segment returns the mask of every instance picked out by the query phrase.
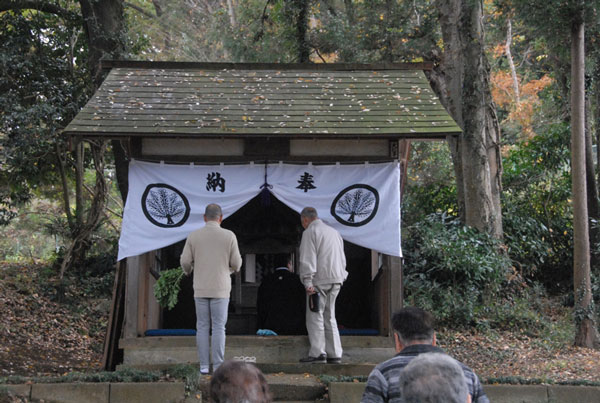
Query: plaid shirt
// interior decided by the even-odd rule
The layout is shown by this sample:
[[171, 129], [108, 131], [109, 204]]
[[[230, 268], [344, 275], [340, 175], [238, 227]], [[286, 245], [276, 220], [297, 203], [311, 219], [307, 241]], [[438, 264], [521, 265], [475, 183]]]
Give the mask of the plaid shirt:
[[[406, 347], [394, 357], [376, 366], [370, 374], [368, 378], [366, 387], [360, 403], [394, 402], [398, 403], [402, 402], [399, 384], [399, 376], [401, 371], [413, 358], [422, 353], [446, 353], [441, 349], [432, 345], [422, 344], [417, 344]], [[467, 366], [459, 362], [464, 372], [469, 393], [472, 397], [472, 403], [490, 403], [476, 374]]]

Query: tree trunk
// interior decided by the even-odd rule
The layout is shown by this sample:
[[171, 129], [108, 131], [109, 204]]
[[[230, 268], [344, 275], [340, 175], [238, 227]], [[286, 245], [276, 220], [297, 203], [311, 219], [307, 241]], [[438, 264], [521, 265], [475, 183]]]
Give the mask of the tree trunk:
[[[592, 114], [595, 124], [595, 134], [596, 144], [600, 146], [600, 70], [600, 66], [595, 73], [595, 83], [593, 87], [593, 96], [594, 102], [592, 103], [593, 107], [591, 108]], [[596, 157], [596, 163], [599, 168], [600, 166], [600, 150], [597, 150]], [[596, 184], [597, 188], [600, 188], [600, 177], [596, 176]]]
[[65, 159], [63, 155], [64, 153], [57, 141], [55, 148], [57, 156], [57, 165], [61, 179], [62, 188], [63, 208], [67, 218], [67, 222], [70, 229], [75, 225], [70, 205], [69, 188], [68, 184], [67, 171]]
[[101, 1], [91, 0], [79, 0], [82, 14], [84, 21], [84, 27], [88, 38], [89, 50], [89, 58], [88, 62], [94, 83], [95, 89], [99, 86], [103, 79], [100, 68], [100, 61], [102, 57], [118, 58], [123, 54], [124, 48], [124, 23], [123, 0], [105, 0]]
[[235, 13], [235, 8], [233, 2], [233, 0], [227, 0], [228, 13], [230, 20], [230, 24], [232, 28], [236, 26], [237, 25]]
[[584, 26], [582, 18], [577, 18], [572, 27], [571, 38], [571, 131], [573, 215], [574, 249], [574, 287], [576, 332], [574, 344], [578, 346], [591, 348], [600, 346], [600, 341], [595, 325], [595, 314], [592, 301], [590, 267], [590, 251], [588, 225], [585, 156], [585, 98], [584, 75], [585, 71], [584, 56]]
[[85, 256], [86, 252], [90, 245], [90, 236], [97, 228], [104, 213], [104, 211], [108, 190], [104, 174], [104, 157], [106, 146], [106, 140], [99, 144], [91, 143], [91, 151], [94, 163], [95, 173], [95, 183], [94, 192], [88, 214], [85, 221], [74, 236], [71, 244], [66, 251], [59, 274], [59, 279], [63, 279], [64, 273]]
[[[115, 58], [120, 58], [124, 51], [123, 35], [125, 23], [122, 0], [105, 0], [101, 2], [93, 0], [80, 0], [81, 7], [85, 30], [87, 34], [90, 51], [89, 65], [94, 81], [94, 89], [98, 88], [104, 78], [100, 69], [100, 58], [104, 55]], [[128, 186], [128, 163], [126, 154], [120, 142], [115, 140], [111, 143], [115, 162], [118, 186], [124, 203], [126, 199]], [[155, 0], [154, 4], [157, 15], [163, 11], [159, 0]]]
[[520, 99], [519, 84], [514, 63], [511, 52], [512, 36], [512, 24], [510, 18], [507, 21], [507, 36], [506, 40], [505, 51], [509, 65], [511, 73], [513, 84], [513, 88], [515, 96], [515, 101], [517, 105], [520, 103]]
[[502, 223], [500, 202], [501, 178], [500, 132], [494, 105], [492, 101], [489, 83], [489, 66], [484, 52], [483, 7], [481, 1], [461, 0], [437, 0], [436, 5], [439, 13], [444, 43], [444, 51], [442, 62], [443, 75], [437, 75], [446, 82], [436, 87], [446, 89], [446, 93], [440, 95], [445, 101], [450, 113], [464, 131], [459, 139], [449, 139], [457, 181], [459, 207], [462, 207], [461, 216], [465, 224], [486, 232], [497, 238], [502, 238]]
[[[594, 112], [594, 119], [596, 123], [595, 126], [595, 134], [596, 142], [597, 146], [600, 145], [600, 75], [597, 75], [596, 82], [594, 86], [595, 100], [595, 108], [591, 108]], [[596, 157], [596, 163], [600, 168], [600, 150], [597, 150]], [[596, 181], [597, 188], [600, 187], [600, 178], [597, 178]]]
[[128, 191], [128, 166], [129, 162], [126, 150], [120, 140], [112, 140], [111, 145], [115, 163], [115, 170], [118, 188], [124, 205], [127, 197]]
[[299, 63], [306, 63], [310, 62], [310, 49], [307, 41], [308, 19], [309, 0], [294, 0], [297, 16], [296, 25], [296, 31], [298, 50]]
[[[66, 271], [83, 260], [90, 245], [90, 237], [99, 224], [104, 211], [107, 188], [104, 176], [104, 155], [106, 144], [104, 141], [101, 145], [90, 143], [96, 174], [96, 180], [90, 208], [85, 212], [83, 192], [83, 176], [84, 172], [83, 161], [83, 142], [76, 145], [76, 201], [75, 226], [71, 228], [72, 241], [66, 252], [60, 269], [59, 278], [62, 279]], [[100, 63], [101, 57], [110, 57], [119, 58], [123, 53], [124, 17], [122, 0], [106, 0], [101, 2], [94, 0], [79, 0], [89, 47], [89, 65], [95, 89], [99, 86], [103, 79]], [[115, 157], [116, 166], [123, 166], [124, 153], [116, 152]], [[120, 178], [126, 177], [126, 173], [121, 172]]]
[[76, 203], [75, 210], [75, 226], [71, 229], [71, 233], [74, 235], [83, 224], [84, 197], [83, 192], [84, 170], [84, 159], [85, 151], [83, 142], [78, 141], [75, 146], [76, 151], [75, 166], [75, 199]]
[[[585, 165], [586, 179], [587, 201], [587, 211], [589, 221], [600, 222], [600, 208], [598, 196], [598, 189], [595, 177], [595, 171], [593, 153], [591, 118], [591, 100], [586, 95], [585, 102]], [[590, 259], [591, 269], [593, 273], [598, 269], [599, 258], [598, 253], [594, 251], [600, 240], [600, 228], [597, 223], [596, 225], [589, 225], [589, 235], [591, 250]]]
[[159, 24], [161, 25], [164, 36], [163, 46], [164, 46], [163, 50], [168, 51], [172, 48], [171, 41], [171, 30], [169, 26], [169, 22], [164, 20], [167, 18], [164, 14], [164, 5], [162, 0], [152, 0], [154, 7], [156, 15], [159, 20]]

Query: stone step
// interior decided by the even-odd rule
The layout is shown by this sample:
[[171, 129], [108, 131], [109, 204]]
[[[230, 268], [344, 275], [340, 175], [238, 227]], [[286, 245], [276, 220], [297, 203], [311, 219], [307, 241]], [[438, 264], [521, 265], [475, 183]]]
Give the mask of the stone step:
[[282, 374], [267, 374], [266, 377], [271, 392], [275, 401], [313, 401], [323, 398], [327, 391], [326, 385], [321, 382], [316, 376], [307, 374]]
[[[264, 374], [274, 401], [295, 402], [312, 402], [323, 399], [327, 392], [327, 388], [325, 384], [321, 382], [317, 376], [306, 374], [291, 374], [279, 373], [275, 374]], [[211, 376], [200, 376], [198, 383], [198, 388], [203, 396], [209, 396], [209, 387]]]
[[[309, 347], [307, 336], [226, 336], [225, 359], [250, 359], [258, 363], [297, 363], [299, 359], [307, 354]], [[121, 339], [118, 346], [124, 350], [124, 365], [131, 366], [173, 364], [194, 364], [198, 362], [197, 357], [195, 337], [191, 336], [172, 336], [168, 337], [149, 337], [126, 339]], [[344, 349], [343, 363], [376, 364], [392, 357], [395, 353], [391, 339], [387, 337], [371, 336], [342, 336], [342, 345]]]
[[[22, 396], [28, 401], [53, 401], [59, 403], [114, 403], [118, 402], [139, 403], [157, 403], [172, 402], [199, 403], [208, 401], [208, 395], [202, 392], [192, 396], [185, 396], [184, 384], [180, 382], [159, 382], [155, 383], [107, 383], [7, 384], [0, 385], [1, 388], [6, 389], [10, 396]], [[365, 387], [364, 383], [347, 382], [341, 383], [332, 382], [327, 390], [315, 377], [280, 374], [267, 376], [276, 401], [291, 403], [315, 403], [315, 401], [337, 403], [359, 402]], [[600, 387], [588, 386], [546, 385], [483, 385], [491, 402], [498, 403], [529, 402], [534, 403], [551, 403], [600, 402]], [[205, 385], [209, 382], [210, 378], [206, 376]], [[288, 387], [297, 384], [298, 389]], [[287, 390], [279, 385], [288, 385]]]
[[[317, 376], [324, 375], [331, 377], [367, 377], [376, 364], [356, 364], [352, 363], [342, 364], [314, 364], [292, 363], [253, 363], [265, 374], [308, 374]], [[159, 371], [166, 370], [182, 364], [146, 364], [128, 365], [122, 364], [117, 366], [117, 370], [131, 368], [148, 371]]]
[[349, 376], [368, 376], [376, 364], [347, 363], [337, 364], [316, 364], [294, 363], [256, 363], [263, 373], [277, 373], [300, 374], [325, 375], [330, 376]]

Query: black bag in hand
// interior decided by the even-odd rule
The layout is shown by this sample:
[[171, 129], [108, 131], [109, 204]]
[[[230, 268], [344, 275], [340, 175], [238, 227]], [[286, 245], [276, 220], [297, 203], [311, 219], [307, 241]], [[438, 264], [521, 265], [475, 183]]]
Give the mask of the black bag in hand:
[[319, 293], [314, 293], [309, 295], [309, 307], [310, 311], [315, 312], [319, 312]]

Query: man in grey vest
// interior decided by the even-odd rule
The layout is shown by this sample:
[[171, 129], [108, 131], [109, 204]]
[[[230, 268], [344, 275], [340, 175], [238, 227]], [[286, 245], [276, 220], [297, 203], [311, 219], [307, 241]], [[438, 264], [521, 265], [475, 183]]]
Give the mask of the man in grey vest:
[[[365, 390], [360, 403], [404, 403], [403, 386], [408, 379], [401, 376], [403, 371], [413, 359], [422, 354], [432, 353], [445, 354], [443, 350], [437, 346], [436, 335], [434, 329], [434, 317], [428, 312], [416, 307], [406, 307], [401, 309], [393, 315], [392, 322], [394, 333], [395, 348], [398, 354], [378, 365], [372, 370], [368, 378]], [[468, 401], [475, 403], [489, 403], [489, 400], [482, 387], [479, 379], [475, 373], [463, 363], [457, 362], [463, 372], [467, 387]]]

